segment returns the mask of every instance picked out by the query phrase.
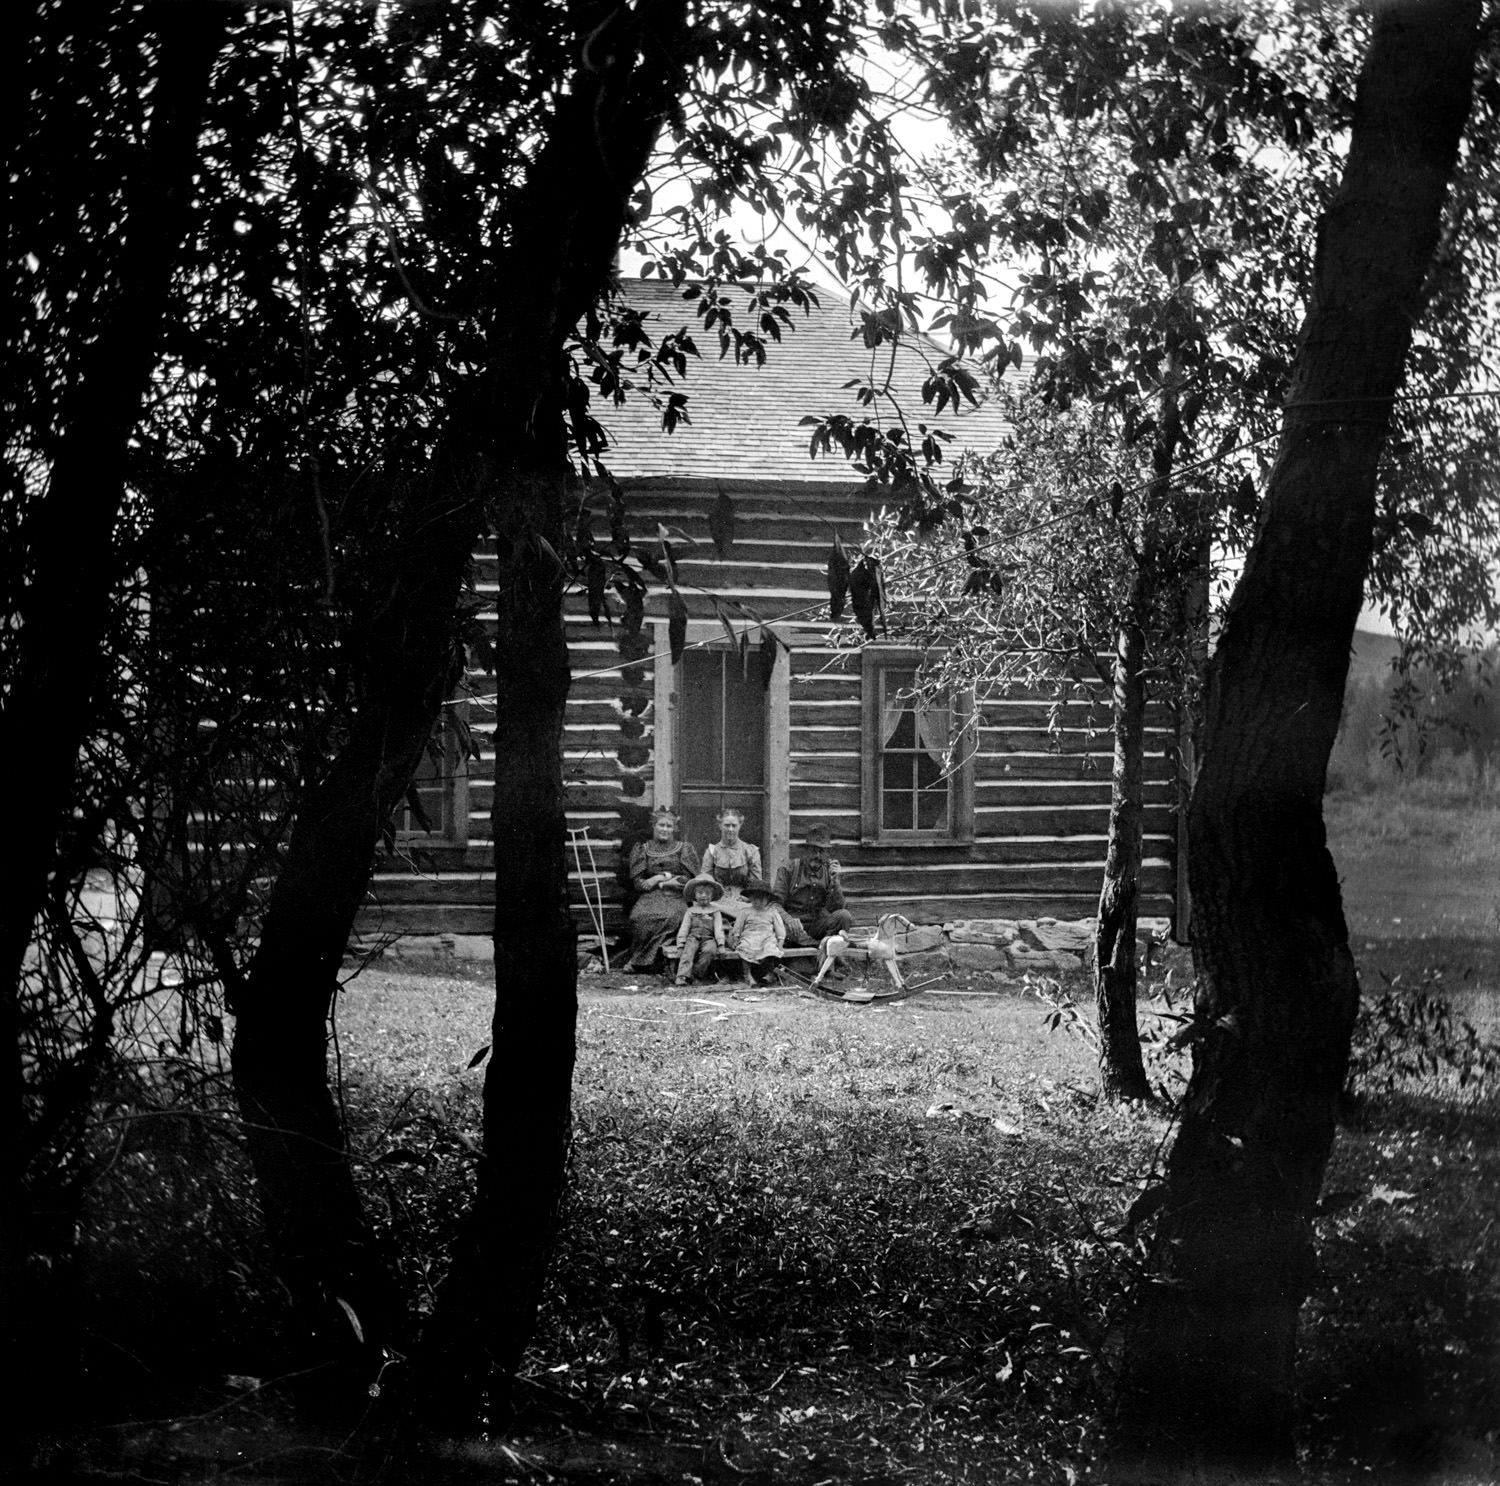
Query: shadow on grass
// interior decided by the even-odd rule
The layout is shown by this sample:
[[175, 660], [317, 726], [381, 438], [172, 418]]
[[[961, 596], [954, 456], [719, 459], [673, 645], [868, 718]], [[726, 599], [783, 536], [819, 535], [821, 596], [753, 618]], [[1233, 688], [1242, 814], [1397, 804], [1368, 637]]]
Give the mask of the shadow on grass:
[[1494, 1480], [1500, 1425], [1500, 1106], [1492, 1099], [1462, 1105], [1430, 1095], [1392, 1094], [1366, 1100], [1354, 1127], [1342, 1135], [1329, 1168], [1321, 1236], [1321, 1279], [1303, 1314], [1302, 1406], [1313, 1460], [1323, 1468], [1363, 1469], [1381, 1481]]

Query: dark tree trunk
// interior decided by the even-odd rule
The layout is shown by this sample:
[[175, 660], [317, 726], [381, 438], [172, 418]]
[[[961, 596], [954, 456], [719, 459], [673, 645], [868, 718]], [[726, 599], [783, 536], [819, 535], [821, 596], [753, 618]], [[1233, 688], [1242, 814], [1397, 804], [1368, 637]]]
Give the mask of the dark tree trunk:
[[532, 170], [507, 267], [512, 298], [491, 345], [491, 433], [500, 491], [496, 521], [500, 566], [497, 606], [494, 838], [496, 1007], [485, 1087], [484, 1143], [475, 1199], [423, 1344], [413, 1403], [418, 1430], [472, 1427], [492, 1387], [505, 1391], [531, 1339], [557, 1229], [571, 1128], [571, 1086], [576, 1030], [576, 933], [570, 915], [562, 759], [564, 716], [570, 680], [563, 616], [564, 494], [568, 478], [564, 339], [605, 288], [627, 218], [629, 190], [640, 180], [669, 107], [682, 95], [687, 60], [684, 0], [661, 0], [621, 23], [647, 27], [640, 62], [632, 61], [642, 37], [623, 33], [605, 66], [591, 69], [565, 101]]
[[[68, 387], [61, 439], [43, 495], [25, 517], [27, 581], [16, 615], [7, 616], [8, 683], [0, 697], [0, 768], [10, 784], [7, 822], [24, 848], [10, 864], [0, 904], [0, 1035], [4, 1048], [5, 1084], [0, 1184], [0, 1301], [11, 1354], [28, 1358], [10, 1403], [18, 1426], [7, 1443], [17, 1449], [71, 1393], [59, 1366], [75, 1339], [56, 1323], [70, 1309], [51, 1284], [69, 1271], [66, 1255], [47, 1255], [47, 1232], [72, 1232], [52, 1216], [33, 1226], [34, 1203], [48, 1204], [47, 1192], [31, 1193], [34, 1164], [47, 1156], [30, 1148], [20, 1041], [20, 982], [32, 932], [56, 866], [59, 833], [68, 819], [79, 751], [93, 724], [113, 585], [119, 579], [115, 532], [123, 495], [126, 454], [159, 346], [173, 269], [189, 219], [200, 131], [212, 73], [230, 18], [229, 6], [186, 6], [162, 25], [150, 133], [126, 184], [117, 261], [108, 275], [117, 290], [99, 312], [92, 339], [83, 336]], [[24, 245], [28, 223], [13, 220], [7, 230]]]
[[234, 1085], [277, 1267], [291, 1297], [305, 1403], [338, 1416], [359, 1400], [389, 1338], [395, 1304], [388, 1279], [371, 1247], [327, 1070], [330, 1024], [342, 960], [368, 885], [381, 832], [404, 795], [459, 671], [458, 607], [466, 568], [483, 521], [484, 501], [479, 470], [439, 457], [427, 501], [419, 503], [380, 622], [367, 638], [366, 689], [350, 732], [329, 769], [300, 802], [287, 856], [276, 881], [255, 955], [243, 983], [232, 988]]
[[1325, 844], [1321, 802], [1371, 543], [1377, 462], [1416, 318], [1470, 96], [1479, 8], [1477, 0], [1406, 0], [1380, 7], [1360, 83], [1345, 177], [1320, 226], [1314, 287], [1262, 521], [1210, 670], [1205, 753], [1190, 813], [1191, 871], [1201, 981], [1195, 1066], [1169, 1165], [1154, 1247], [1154, 1273], [1128, 1326], [1113, 1480], [1174, 1480], [1191, 1469], [1253, 1471], [1292, 1460], [1296, 1316], [1313, 1274], [1312, 1218], [1333, 1134], [1358, 994], [1335, 868]]
[[1097, 912], [1094, 949], [1096, 1009], [1100, 1040], [1099, 1065], [1101, 1095], [1110, 1100], [1147, 1100], [1151, 1094], [1143, 1063], [1136, 1014], [1137, 978], [1136, 948], [1143, 831], [1143, 754], [1147, 692], [1143, 668], [1145, 643], [1143, 625], [1139, 616], [1145, 578], [1138, 572], [1133, 584], [1132, 616], [1119, 628], [1113, 674], [1113, 755], [1111, 801], [1104, 881]]
[[[496, 893], [494, 1044], [485, 1082], [484, 1149], [477, 1200], [479, 1306], [489, 1363], [505, 1379], [514, 1374], [532, 1334], [558, 1220], [569, 1139], [576, 1014], [576, 932], [570, 915], [562, 770], [563, 724], [569, 677], [559, 575], [522, 558], [501, 583], [498, 680], [507, 704], [497, 717], [494, 828]], [[561, 481], [537, 481], [511, 516], [518, 547], [528, 530], [561, 537]]]
[[1166, 520], [1175, 455], [1181, 437], [1176, 342], [1169, 336], [1164, 362], [1165, 373], [1152, 458], [1153, 476], [1134, 546], [1134, 565], [1125, 614], [1116, 636], [1112, 705], [1113, 758], [1105, 874], [1096, 918], [1094, 952], [1096, 1013], [1100, 1039], [1099, 1062], [1101, 1095], [1108, 1100], [1147, 1100], [1152, 1096], [1141, 1053], [1136, 1006], [1138, 986], [1137, 939], [1144, 822], [1143, 795], [1145, 720], [1148, 692], [1145, 673], [1146, 637], [1152, 618], [1159, 544], [1157, 529]]

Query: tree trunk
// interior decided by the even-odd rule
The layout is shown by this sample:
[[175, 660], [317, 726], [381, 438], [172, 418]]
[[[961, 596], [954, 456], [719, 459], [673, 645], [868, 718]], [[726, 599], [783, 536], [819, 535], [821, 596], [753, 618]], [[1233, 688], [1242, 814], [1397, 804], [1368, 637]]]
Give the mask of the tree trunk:
[[[1144, 675], [1144, 630], [1137, 611], [1132, 613], [1118, 631], [1113, 674], [1113, 757], [1108, 842], [1104, 881], [1097, 912], [1094, 949], [1096, 1009], [1100, 1040], [1099, 1065], [1101, 1095], [1110, 1100], [1148, 1100], [1151, 1092], [1143, 1064], [1136, 1013], [1137, 979], [1136, 947], [1143, 830], [1143, 755], [1147, 693]], [[1139, 568], [1132, 584], [1132, 611], [1139, 610], [1145, 579]]]
[[1210, 673], [1204, 757], [1190, 813], [1191, 870], [1200, 979], [1195, 1067], [1169, 1163], [1153, 1251], [1154, 1271], [1129, 1322], [1115, 1434], [1116, 1480], [1175, 1480], [1192, 1469], [1226, 1474], [1291, 1463], [1297, 1314], [1313, 1274], [1312, 1219], [1331, 1142], [1359, 992], [1333, 863], [1327, 850], [1320, 806], [1371, 544], [1377, 462], [1414, 325], [1471, 92], [1478, 0], [1406, 0], [1380, 8], [1361, 78], [1344, 179], [1320, 226], [1314, 287], [1260, 529], [1235, 594]]
[[474, 1201], [423, 1343], [408, 1421], [422, 1430], [472, 1428], [493, 1387], [506, 1390], [531, 1338], [557, 1229], [571, 1128], [571, 1086], [576, 1030], [576, 935], [569, 907], [567, 837], [562, 777], [565, 708], [570, 679], [563, 615], [564, 494], [568, 477], [564, 340], [605, 287], [627, 218], [629, 190], [641, 179], [667, 111], [680, 96], [686, 79], [686, 7], [682, 0], [663, 0], [620, 22], [649, 28], [640, 35], [623, 31], [604, 66], [591, 68], [565, 102], [531, 173], [507, 269], [513, 299], [493, 336], [487, 417], [499, 476], [494, 805], [496, 1006], [485, 1088], [484, 1143]]
[[304, 797], [245, 982], [232, 989], [234, 1086], [273, 1250], [292, 1303], [306, 1405], [339, 1416], [361, 1398], [389, 1337], [396, 1307], [388, 1277], [374, 1253], [349, 1164], [341, 1118], [330, 1087], [327, 1062], [331, 1018], [344, 953], [367, 888], [381, 832], [404, 796], [460, 668], [456, 616], [466, 568], [482, 525], [484, 505], [480, 473], [438, 457], [430, 494], [401, 549], [401, 569], [367, 649], [368, 687], [348, 737], [325, 775]]
[[1165, 520], [1171, 498], [1171, 477], [1181, 433], [1176, 335], [1168, 332], [1157, 431], [1152, 453], [1153, 476], [1137, 531], [1132, 578], [1124, 619], [1117, 631], [1112, 704], [1113, 755], [1108, 840], [1104, 879], [1096, 917], [1094, 952], [1096, 1012], [1100, 1038], [1100, 1092], [1107, 1100], [1148, 1100], [1152, 1095], [1143, 1064], [1136, 1011], [1138, 971], [1136, 954], [1144, 821], [1143, 788], [1147, 687], [1144, 673], [1146, 640], [1157, 580], [1158, 527]]
[[535, 537], [560, 540], [563, 481], [534, 475], [511, 509], [501, 548], [509, 539], [511, 562], [502, 562], [497, 651], [496, 777], [493, 813], [496, 888], [495, 947], [496, 1000], [484, 1094], [484, 1141], [475, 1201], [435, 1329], [442, 1355], [424, 1386], [440, 1393], [451, 1425], [471, 1423], [486, 1387], [506, 1387], [531, 1339], [557, 1229], [571, 1129], [571, 1090], [576, 1028], [576, 934], [569, 908], [567, 838], [562, 776], [563, 721], [570, 680], [561, 606], [561, 572], [539, 557]]
[[[93, 724], [113, 585], [118, 581], [115, 530], [124, 489], [125, 460], [159, 345], [172, 273], [188, 223], [200, 131], [212, 73], [231, 16], [228, 6], [193, 6], [171, 16], [159, 35], [159, 65], [147, 142], [126, 185], [112, 300], [100, 307], [93, 337], [79, 333], [58, 448], [44, 492], [25, 519], [27, 580], [15, 615], [8, 616], [6, 685], [0, 693], [0, 768], [11, 783], [7, 816], [16, 840], [26, 845], [11, 864], [0, 903], [0, 1032], [6, 1069], [0, 1181], [0, 1287], [4, 1334], [13, 1355], [35, 1358], [43, 1338], [53, 1361], [23, 1367], [12, 1405], [18, 1427], [8, 1444], [19, 1449], [70, 1393], [57, 1364], [73, 1343], [56, 1321], [71, 1308], [52, 1289], [70, 1270], [66, 1255], [47, 1254], [46, 1233], [72, 1230], [44, 1213], [52, 1194], [35, 1184], [48, 1153], [30, 1149], [21, 1038], [21, 981], [34, 926], [55, 870], [58, 833], [69, 816], [79, 751]], [[23, 242], [28, 223], [11, 222], [7, 231]]]

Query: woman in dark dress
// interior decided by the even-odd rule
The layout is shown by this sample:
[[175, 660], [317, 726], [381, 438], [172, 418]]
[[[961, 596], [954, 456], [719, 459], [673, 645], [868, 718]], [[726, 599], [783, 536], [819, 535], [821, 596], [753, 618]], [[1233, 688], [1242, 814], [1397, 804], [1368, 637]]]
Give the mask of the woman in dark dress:
[[659, 806], [654, 813], [652, 837], [633, 846], [628, 864], [631, 883], [638, 896], [630, 912], [631, 944], [628, 964], [631, 970], [650, 971], [656, 968], [663, 947], [674, 938], [686, 908], [682, 887], [697, 874], [698, 857], [689, 843], [677, 839], [677, 815], [667, 806]]

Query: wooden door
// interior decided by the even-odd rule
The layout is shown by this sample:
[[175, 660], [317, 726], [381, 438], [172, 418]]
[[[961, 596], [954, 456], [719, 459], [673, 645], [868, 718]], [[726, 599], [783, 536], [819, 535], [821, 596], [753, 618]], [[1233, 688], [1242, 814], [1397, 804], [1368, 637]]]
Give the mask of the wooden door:
[[676, 744], [682, 829], [685, 838], [700, 848], [718, 839], [717, 812], [724, 806], [736, 806], [745, 816], [740, 838], [761, 848], [766, 863], [767, 787], [766, 747], [767, 701], [757, 658], [753, 657], [749, 677], [744, 676], [739, 655], [728, 650], [690, 649], [682, 656]]

